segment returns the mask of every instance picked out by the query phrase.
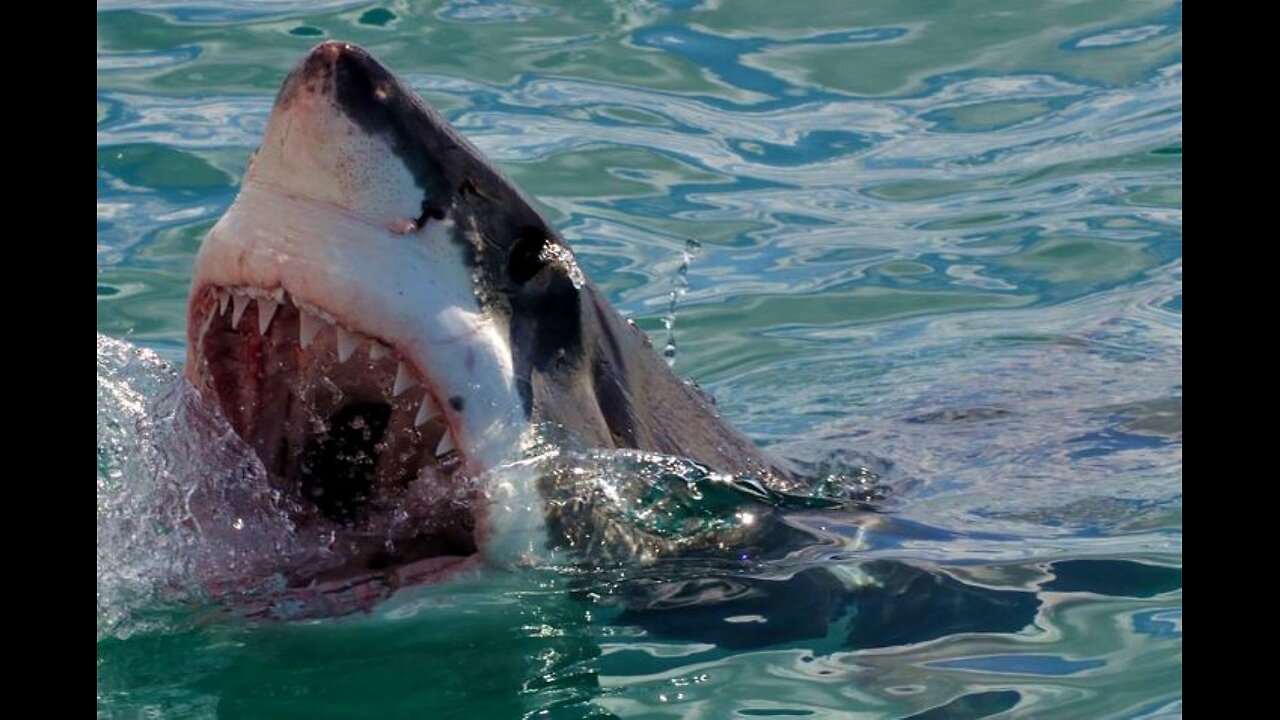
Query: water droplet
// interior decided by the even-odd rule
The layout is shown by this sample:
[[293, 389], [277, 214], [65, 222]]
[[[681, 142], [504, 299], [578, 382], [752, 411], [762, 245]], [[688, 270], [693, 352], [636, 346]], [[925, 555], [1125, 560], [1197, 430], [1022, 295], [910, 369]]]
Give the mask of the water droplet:
[[662, 353], [664, 358], [669, 366], [674, 366], [676, 354], [676, 346], [674, 332], [677, 305], [680, 298], [687, 292], [688, 284], [687, 276], [689, 265], [700, 249], [700, 245], [696, 240], [688, 239], [685, 244], [681, 263], [672, 280], [673, 287], [669, 299], [668, 309], [662, 320], [663, 326], [668, 332], [667, 340]]

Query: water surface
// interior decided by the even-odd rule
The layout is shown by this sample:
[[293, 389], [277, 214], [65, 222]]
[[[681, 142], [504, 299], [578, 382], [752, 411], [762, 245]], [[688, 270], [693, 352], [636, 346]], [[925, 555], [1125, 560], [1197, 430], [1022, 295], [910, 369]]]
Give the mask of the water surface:
[[[626, 2], [161, 2], [100, 0], [97, 15], [98, 510], [97, 712], [104, 716], [755, 717], [1180, 717], [1182, 633], [1182, 7], [1180, 3]], [[252, 625], [169, 602], [155, 581], [187, 561], [145, 504], [164, 464], [144, 448], [164, 418], [154, 409], [184, 358], [185, 293], [199, 240], [230, 203], [284, 74], [317, 40], [357, 41], [405, 78], [542, 205], [611, 302], [665, 344], [663, 320], [688, 240], [697, 241], [676, 320], [677, 370], [713, 393], [727, 418], [779, 453], [873, 472], [889, 491], [878, 514], [796, 511], [795, 522], [839, 539], [752, 578], [663, 567], [644, 577], [584, 577], [554, 565], [491, 573], [455, 586], [395, 598], [370, 615], [335, 621]], [[704, 576], [723, 584], [686, 587], [694, 599], [725, 591], [734, 601], [627, 610], [619, 595]]]

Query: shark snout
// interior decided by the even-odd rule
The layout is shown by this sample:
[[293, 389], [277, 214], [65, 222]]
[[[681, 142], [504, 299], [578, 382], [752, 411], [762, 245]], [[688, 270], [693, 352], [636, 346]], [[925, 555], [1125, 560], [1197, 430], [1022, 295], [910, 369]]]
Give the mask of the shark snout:
[[304, 77], [311, 78], [325, 77], [329, 75], [340, 58], [345, 55], [364, 54], [360, 49], [349, 43], [331, 40], [316, 45], [311, 51], [300, 63], [300, 69]]
[[[385, 82], [392, 80], [390, 73], [361, 48], [350, 43], [338, 41], [326, 41], [314, 47], [303, 60], [298, 63], [287, 78], [277, 102], [278, 105], [292, 100], [300, 92], [332, 96], [343, 86], [356, 86], [361, 89], [373, 90], [377, 80]], [[378, 99], [371, 94], [370, 100]]]
[[409, 91], [363, 49], [348, 43], [329, 41], [316, 46], [291, 72], [276, 101], [262, 142], [246, 181], [270, 187], [288, 196], [336, 208], [381, 227], [405, 227], [422, 216], [429, 200], [443, 196], [434, 172], [404, 146], [404, 129], [421, 116]]

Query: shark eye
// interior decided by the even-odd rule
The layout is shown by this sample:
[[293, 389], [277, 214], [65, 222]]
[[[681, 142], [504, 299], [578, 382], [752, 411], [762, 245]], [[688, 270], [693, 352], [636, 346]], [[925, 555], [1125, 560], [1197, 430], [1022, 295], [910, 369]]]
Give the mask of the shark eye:
[[533, 227], [524, 227], [519, 232], [518, 237], [512, 249], [509, 260], [508, 271], [511, 280], [518, 284], [524, 284], [537, 275], [546, 263], [546, 257], [543, 252], [548, 242], [547, 236], [540, 229]]

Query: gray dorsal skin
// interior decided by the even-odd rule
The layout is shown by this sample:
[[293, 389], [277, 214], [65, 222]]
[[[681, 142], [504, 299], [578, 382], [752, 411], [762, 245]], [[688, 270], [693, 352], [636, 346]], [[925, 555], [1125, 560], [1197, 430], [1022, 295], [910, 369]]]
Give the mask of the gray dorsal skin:
[[517, 385], [529, 420], [564, 428], [570, 439], [586, 447], [631, 448], [687, 457], [720, 471], [784, 481], [793, 475], [783, 463], [766, 455], [721, 418], [713, 404], [699, 391], [676, 376], [652, 348], [644, 332], [622, 319], [595, 287], [583, 277], [561, 235], [511, 182], [438, 114], [365, 51], [349, 44], [332, 42], [319, 45], [290, 75], [277, 102], [284, 103], [304, 84], [333, 79], [338, 105], [363, 130], [388, 137], [394, 152], [408, 165], [424, 195], [419, 223], [449, 214], [462, 230], [454, 239], [466, 243], [473, 263], [477, 294], [488, 313], [507, 317]]

